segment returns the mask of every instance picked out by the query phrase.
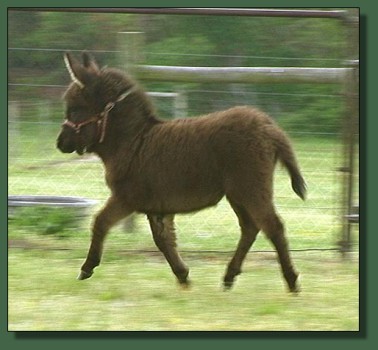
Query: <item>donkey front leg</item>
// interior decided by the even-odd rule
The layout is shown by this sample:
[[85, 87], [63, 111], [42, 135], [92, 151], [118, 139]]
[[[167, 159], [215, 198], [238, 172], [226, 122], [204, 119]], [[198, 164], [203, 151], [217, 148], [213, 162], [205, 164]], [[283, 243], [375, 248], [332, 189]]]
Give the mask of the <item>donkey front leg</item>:
[[85, 261], [81, 268], [81, 271], [78, 277], [78, 280], [83, 280], [91, 277], [93, 273], [93, 269], [100, 264], [103, 249], [104, 239], [110, 228], [116, 224], [120, 220], [132, 213], [132, 211], [127, 209], [123, 204], [114, 197], [110, 197], [105, 206], [96, 216], [92, 230], [92, 235], [90, 247]]
[[189, 270], [181, 258], [176, 248], [176, 238], [174, 226], [174, 215], [147, 215], [150, 225], [153, 236], [154, 241], [159, 249], [164, 255], [170, 266], [173, 272], [177, 278], [180, 284], [184, 286], [188, 286], [189, 284], [188, 278]]

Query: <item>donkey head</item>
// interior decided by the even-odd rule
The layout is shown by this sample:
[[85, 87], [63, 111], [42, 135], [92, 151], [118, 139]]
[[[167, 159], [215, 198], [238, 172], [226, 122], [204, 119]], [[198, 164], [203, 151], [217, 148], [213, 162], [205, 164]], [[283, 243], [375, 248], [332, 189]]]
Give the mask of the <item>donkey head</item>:
[[92, 152], [94, 147], [103, 142], [106, 137], [106, 130], [108, 114], [112, 108], [129, 94], [133, 92], [129, 82], [122, 73], [115, 70], [107, 69], [100, 69], [95, 61], [89, 54], [84, 52], [82, 55], [82, 63], [66, 52], [64, 56], [64, 61], [72, 81], [64, 95], [64, 99], [66, 103], [66, 111], [65, 120], [57, 140], [57, 146], [63, 153], [71, 153], [75, 151], [80, 155], [86, 152]]

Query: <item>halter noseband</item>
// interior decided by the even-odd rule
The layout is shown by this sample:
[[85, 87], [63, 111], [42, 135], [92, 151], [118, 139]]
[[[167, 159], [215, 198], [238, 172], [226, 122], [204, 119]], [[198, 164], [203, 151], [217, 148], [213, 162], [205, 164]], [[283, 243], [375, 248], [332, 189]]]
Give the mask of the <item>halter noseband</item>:
[[128, 90], [119, 96], [115, 102], [111, 102], [107, 103], [103, 111], [99, 115], [93, 116], [80, 123], [75, 123], [67, 119], [63, 122], [62, 126], [67, 126], [71, 128], [78, 134], [80, 133], [82, 127], [89, 124], [93, 123], [97, 123], [100, 132], [100, 136], [99, 143], [103, 142], [105, 135], [106, 128], [108, 116], [109, 112], [113, 109], [116, 104], [124, 99], [137, 89], [133, 87]]

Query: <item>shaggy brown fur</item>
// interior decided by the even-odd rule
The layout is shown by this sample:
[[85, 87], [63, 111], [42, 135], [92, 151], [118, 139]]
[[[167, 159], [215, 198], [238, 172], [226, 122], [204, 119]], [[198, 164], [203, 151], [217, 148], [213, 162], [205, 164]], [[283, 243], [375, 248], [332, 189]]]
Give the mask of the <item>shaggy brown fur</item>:
[[107, 182], [112, 194], [94, 222], [92, 240], [86, 261], [82, 267], [79, 279], [90, 278], [94, 269], [100, 262], [105, 235], [114, 224], [131, 213], [138, 212], [147, 214], [154, 240], [163, 253], [180, 283], [187, 284], [189, 271], [176, 250], [174, 227], [174, 214], [196, 211], [217, 204], [225, 195], [239, 219], [242, 235], [234, 256], [228, 266], [224, 279], [224, 287], [231, 287], [235, 278], [241, 271], [241, 265], [259, 230], [263, 230], [276, 248], [284, 276], [290, 291], [297, 291], [297, 274], [292, 266], [282, 223], [275, 211], [272, 194], [274, 169], [278, 159], [286, 167], [291, 178], [293, 190], [304, 200], [305, 194], [305, 183], [301, 175], [291, 146], [287, 136], [265, 113], [251, 107], [237, 107], [199, 117], [166, 121], [158, 119], [148, 97], [136, 83], [119, 71], [107, 68], [99, 69], [95, 61], [84, 52], [82, 64], [69, 54], [65, 54], [65, 61], [73, 82], [64, 95], [67, 105], [66, 120], [57, 141], [58, 148], [63, 152], [93, 152], [99, 155], [105, 165]]

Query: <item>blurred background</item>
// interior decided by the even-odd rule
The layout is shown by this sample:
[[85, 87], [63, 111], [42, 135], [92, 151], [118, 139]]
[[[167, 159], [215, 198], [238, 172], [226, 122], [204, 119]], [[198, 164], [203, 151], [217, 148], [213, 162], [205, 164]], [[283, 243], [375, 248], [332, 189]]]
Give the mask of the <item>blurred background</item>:
[[[99, 159], [92, 155], [83, 156], [61, 154], [55, 147], [55, 141], [64, 117], [64, 105], [61, 97], [70, 81], [62, 57], [67, 50], [79, 55], [82, 50], [90, 51], [99, 64], [126, 69], [137, 77], [153, 100], [160, 117], [167, 119], [196, 116], [238, 105], [253, 105], [269, 113], [292, 139], [309, 191], [308, 199], [304, 204], [292, 193], [288, 176], [284, 170], [277, 168], [275, 186], [276, 205], [286, 225], [293, 254], [323, 252], [325, 259], [335, 264], [340, 250], [352, 252], [358, 260], [358, 209], [359, 205], [358, 178], [358, 115], [349, 116], [351, 98], [358, 104], [358, 96], [352, 96], [348, 84], [238, 83], [163, 82], [146, 79], [135, 69], [135, 65], [206, 67], [289, 67], [334, 68], [350, 67], [350, 60], [358, 60], [358, 35], [350, 35], [350, 28], [344, 20], [332, 18], [294, 18], [198, 15], [15, 11], [8, 11], [8, 195], [13, 196], [31, 196], [78, 197], [97, 201], [78, 214], [78, 207], [54, 210], [43, 205], [8, 208], [9, 246], [18, 251], [16, 255], [29, 248], [52, 250], [67, 249], [75, 256], [84, 257], [88, 241], [91, 216], [104, 202], [109, 194], [103, 176], [103, 169]], [[180, 250], [195, 261], [225, 259], [234, 249], [239, 236], [237, 221], [227, 202], [223, 201], [218, 206], [194, 214], [177, 216], [177, 226]], [[108, 251], [116, 255], [156, 252], [144, 216], [136, 215], [113, 230], [115, 238], [110, 238]], [[268, 257], [272, 248], [262, 236], [252, 249]], [[358, 9], [347, 9], [346, 14], [355, 20], [354, 30], [358, 32]], [[15, 281], [21, 272], [11, 268]]]
[[[55, 139], [64, 115], [64, 108], [61, 97], [70, 81], [62, 59], [64, 51], [80, 52], [85, 49], [93, 53], [100, 64], [124, 68], [130, 56], [135, 55], [135, 36], [138, 36], [138, 64], [182, 66], [237, 67], [343, 67], [349, 54], [345, 26], [338, 20], [315, 18], [274, 18], [179, 15], [37, 12], [25, 12], [9, 11], [8, 81], [9, 95], [9, 194], [38, 195], [78, 195], [103, 200], [108, 194], [103, 182], [97, 158], [61, 155], [55, 148]], [[309, 182], [309, 200], [305, 212], [315, 211], [316, 219], [311, 220], [312, 229], [333, 214], [335, 218], [327, 223], [328, 238], [335, 243], [342, 200], [338, 169], [343, 166], [342, 138], [345, 103], [344, 87], [340, 84], [256, 84], [176, 83], [147, 81], [142, 84], [150, 92], [161, 117], [166, 119], [203, 114], [237, 105], [254, 105], [269, 113], [298, 143], [297, 151], [300, 155], [300, 163]], [[278, 198], [287, 194], [288, 185], [276, 187]], [[358, 202], [358, 186], [354, 190], [355, 202]], [[323, 219], [317, 219], [318, 210], [323, 210]], [[294, 202], [296, 206], [304, 207], [302, 203]]]

